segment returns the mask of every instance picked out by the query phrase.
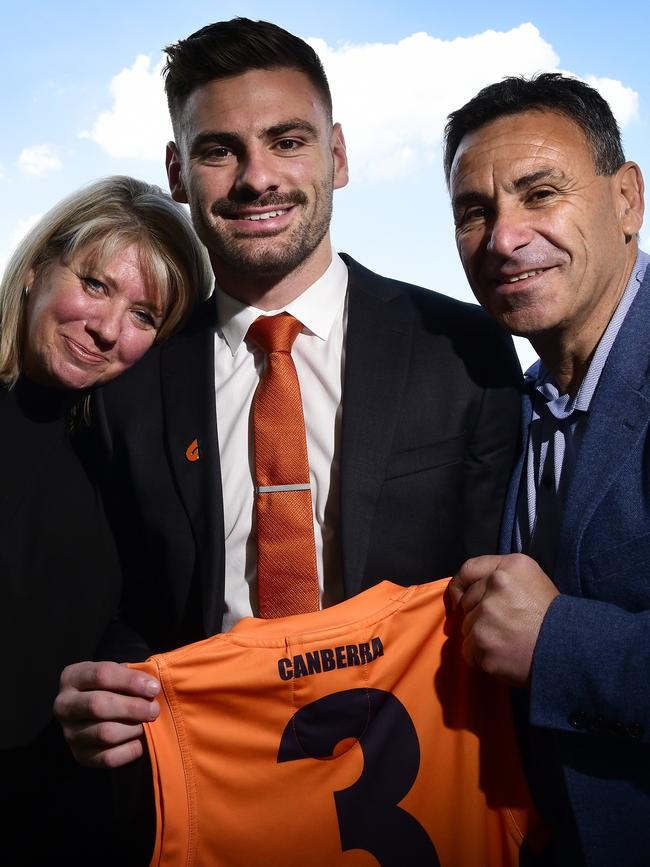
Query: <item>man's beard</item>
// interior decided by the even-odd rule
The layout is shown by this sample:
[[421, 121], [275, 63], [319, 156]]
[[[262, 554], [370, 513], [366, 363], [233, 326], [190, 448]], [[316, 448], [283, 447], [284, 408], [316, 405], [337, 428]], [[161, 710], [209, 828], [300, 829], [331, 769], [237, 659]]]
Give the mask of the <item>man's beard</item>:
[[[267, 233], [264, 238], [256, 238], [246, 233], [232, 233], [216, 230], [214, 225], [192, 209], [192, 216], [197, 232], [213, 258], [229, 270], [238, 273], [281, 277], [297, 269], [317, 248], [328, 231], [331, 219], [333, 193], [331, 179], [321, 184], [319, 201], [310, 220], [298, 222], [296, 226]], [[210, 208], [211, 218], [222, 221], [237, 214], [238, 206], [283, 208], [288, 206], [305, 207], [308, 203], [308, 198], [301, 190], [290, 194], [269, 193], [256, 199], [237, 202], [230, 199], [219, 199]], [[283, 244], [274, 244], [273, 239], [279, 235], [284, 235]]]

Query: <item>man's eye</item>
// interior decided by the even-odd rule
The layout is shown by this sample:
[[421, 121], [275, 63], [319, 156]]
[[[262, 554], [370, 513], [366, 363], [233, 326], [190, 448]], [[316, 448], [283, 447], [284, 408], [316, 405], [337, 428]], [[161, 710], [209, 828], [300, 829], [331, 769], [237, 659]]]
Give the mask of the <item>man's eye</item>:
[[277, 142], [277, 147], [281, 150], [288, 151], [298, 149], [300, 144], [297, 140], [293, 139], [283, 139]]
[[529, 195], [529, 201], [534, 203], [543, 201], [553, 196], [554, 190], [547, 188], [532, 190]]
[[485, 219], [487, 214], [487, 209], [483, 206], [475, 206], [465, 210], [456, 217], [456, 227], [462, 227]]
[[216, 146], [204, 151], [202, 156], [204, 160], [211, 161], [219, 161], [227, 159], [233, 153], [230, 149], [224, 146]]

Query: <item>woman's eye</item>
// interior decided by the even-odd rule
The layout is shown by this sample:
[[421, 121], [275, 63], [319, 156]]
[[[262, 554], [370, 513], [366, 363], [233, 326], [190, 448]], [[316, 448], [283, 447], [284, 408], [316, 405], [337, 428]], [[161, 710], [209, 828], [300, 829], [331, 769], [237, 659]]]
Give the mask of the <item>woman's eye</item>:
[[154, 328], [157, 330], [159, 326], [153, 314], [146, 310], [134, 310], [133, 313], [134, 317], [139, 325], [149, 328]]
[[106, 288], [104, 284], [100, 281], [94, 278], [87, 276], [81, 277], [81, 279], [86, 289], [92, 294], [102, 294]]

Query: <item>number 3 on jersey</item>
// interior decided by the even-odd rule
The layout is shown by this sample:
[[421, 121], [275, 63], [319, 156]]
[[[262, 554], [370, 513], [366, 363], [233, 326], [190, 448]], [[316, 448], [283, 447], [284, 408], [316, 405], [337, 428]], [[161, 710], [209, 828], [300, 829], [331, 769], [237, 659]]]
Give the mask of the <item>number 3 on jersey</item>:
[[414, 817], [398, 806], [415, 782], [420, 764], [419, 743], [414, 725], [404, 706], [393, 694], [382, 690], [358, 688], [337, 692], [305, 705], [293, 715], [282, 735], [277, 758], [278, 762], [296, 761], [309, 757], [317, 759], [331, 758], [337, 743], [346, 738], [354, 738], [359, 742], [364, 758], [364, 769], [357, 781], [348, 788], [334, 793], [342, 850], [363, 849], [373, 855], [382, 867], [441, 867], [435, 847], [424, 829]]

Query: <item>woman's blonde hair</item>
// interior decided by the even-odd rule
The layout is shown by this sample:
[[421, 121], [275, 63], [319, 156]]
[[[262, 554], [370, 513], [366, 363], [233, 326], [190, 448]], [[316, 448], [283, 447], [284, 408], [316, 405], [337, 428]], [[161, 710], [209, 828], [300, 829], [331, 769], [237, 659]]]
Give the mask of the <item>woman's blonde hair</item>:
[[93, 182], [61, 201], [43, 216], [20, 243], [7, 264], [0, 286], [0, 381], [12, 386], [19, 377], [23, 356], [26, 286], [32, 274], [36, 276], [55, 261], [68, 262], [83, 250], [85, 265], [91, 267], [103, 264], [124, 248], [134, 245], [138, 248], [141, 269], [148, 285], [156, 289], [164, 316], [156, 340], [163, 340], [183, 321], [195, 302], [209, 296], [214, 282], [206, 252], [196, 236], [187, 211], [158, 187], [126, 176], [112, 176]]

